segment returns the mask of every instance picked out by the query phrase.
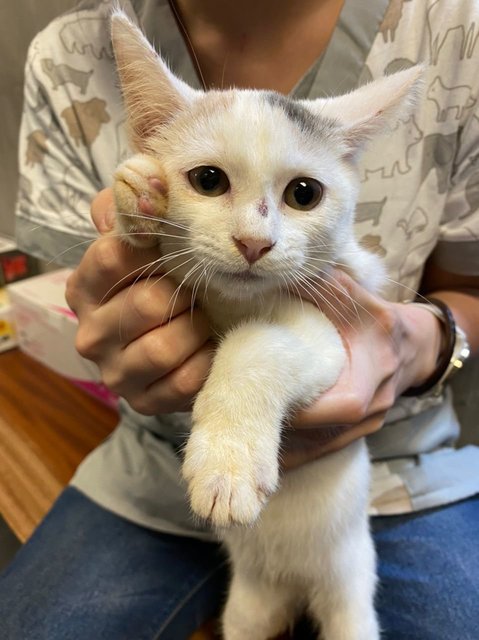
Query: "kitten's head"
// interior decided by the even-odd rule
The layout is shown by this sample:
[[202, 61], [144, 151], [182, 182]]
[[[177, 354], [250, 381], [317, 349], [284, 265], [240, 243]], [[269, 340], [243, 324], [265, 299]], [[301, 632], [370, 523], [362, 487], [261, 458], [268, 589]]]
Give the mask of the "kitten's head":
[[195, 91], [172, 74], [141, 33], [122, 13], [113, 16], [113, 42], [129, 124], [131, 144], [140, 152], [155, 156], [162, 162], [168, 189], [168, 206], [165, 216], [178, 227], [160, 242], [163, 255], [184, 248], [192, 251], [187, 262], [184, 257], [173, 258], [168, 265], [176, 279], [182, 280], [193, 266], [201, 265], [186, 278], [190, 285], [201, 275], [215, 289], [230, 297], [244, 297], [302, 280], [329, 268], [351, 237], [358, 184], [357, 160], [366, 141], [409, 113], [422, 69], [415, 68], [386, 77], [339, 98], [296, 101], [273, 92], [251, 90]]

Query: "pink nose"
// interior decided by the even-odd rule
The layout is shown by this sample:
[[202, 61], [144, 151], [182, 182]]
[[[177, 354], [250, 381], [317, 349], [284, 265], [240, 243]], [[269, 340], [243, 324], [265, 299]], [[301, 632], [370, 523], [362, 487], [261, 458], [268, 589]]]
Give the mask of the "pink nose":
[[268, 239], [239, 238], [233, 237], [233, 239], [237, 248], [250, 265], [254, 263], [271, 250], [275, 243]]

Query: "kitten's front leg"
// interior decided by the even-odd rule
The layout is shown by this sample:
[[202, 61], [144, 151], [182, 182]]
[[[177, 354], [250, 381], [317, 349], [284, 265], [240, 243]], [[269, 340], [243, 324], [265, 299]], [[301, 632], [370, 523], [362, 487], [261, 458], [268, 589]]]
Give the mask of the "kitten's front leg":
[[340, 339], [332, 324], [314, 310], [314, 320], [306, 313], [287, 326], [254, 322], [238, 327], [228, 334], [219, 348], [207, 380], [194, 405], [192, 431], [186, 446], [183, 473], [188, 485], [192, 509], [198, 515], [221, 527], [236, 523], [247, 525], [255, 521], [267, 499], [278, 487], [278, 457], [282, 424], [287, 412], [294, 404], [311, 401], [316, 395], [335, 381], [343, 364], [343, 351]]
[[271, 355], [264, 352], [271, 331], [269, 326], [246, 325], [231, 332], [219, 347], [208, 378], [194, 405], [192, 430], [186, 446], [183, 474], [188, 483], [191, 505], [194, 512], [217, 526], [227, 526], [233, 523], [249, 524], [255, 520], [270, 494], [275, 491], [278, 481], [278, 465], [277, 458], [283, 406], [274, 389], [274, 366]]
[[161, 163], [156, 158], [143, 154], [138, 154], [129, 158], [118, 167], [114, 175], [113, 190], [117, 215], [115, 232], [124, 235], [125, 239], [135, 246], [144, 247], [157, 245], [160, 231], [159, 222], [165, 214], [167, 207], [167, 187]]

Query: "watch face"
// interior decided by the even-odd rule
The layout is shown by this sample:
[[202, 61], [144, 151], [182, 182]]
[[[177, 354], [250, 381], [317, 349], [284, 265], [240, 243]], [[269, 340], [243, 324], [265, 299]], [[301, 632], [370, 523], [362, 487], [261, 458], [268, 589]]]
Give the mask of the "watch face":
[[462, 368], [465, 361], [469, 358], [470, 354], [470, 348], [467, 339], [466, 334], [460, 328], [456, 326], [456, 342], [453, 354], [451, 360], [451, 364], [453, 368], [451, 373], [458, 370]]

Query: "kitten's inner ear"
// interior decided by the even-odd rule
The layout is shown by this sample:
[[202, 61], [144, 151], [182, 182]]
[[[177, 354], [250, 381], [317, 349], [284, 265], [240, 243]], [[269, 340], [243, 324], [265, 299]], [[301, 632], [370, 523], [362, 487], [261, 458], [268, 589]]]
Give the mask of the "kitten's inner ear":
[[130, 141], [137, 150], [145, 152], [148, 148], [148, 141], [160, 128], [166, 124], [190, 103], [199, 93], [177, 78], [167, 67], [137, 27], [132, 24], [123, 12], [117, 10], [112, 17], [112, 42], [130, 130]]
[[309, 107], [318, 115], [332, 119], [336, 121], [343, 136], [345, 147], [345, 157], [356, 161], [366, 142], [390, 127], [394, 128], [400, 119], [404, 119], [410, 117], [419, 97], [423, 83], [422, 79], [424, 70], [422, 66], [418, 65], [409, 69], [381, 78], [362, 87], [348, 94], [334, 98], [317, 100], [309, 103]]

